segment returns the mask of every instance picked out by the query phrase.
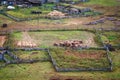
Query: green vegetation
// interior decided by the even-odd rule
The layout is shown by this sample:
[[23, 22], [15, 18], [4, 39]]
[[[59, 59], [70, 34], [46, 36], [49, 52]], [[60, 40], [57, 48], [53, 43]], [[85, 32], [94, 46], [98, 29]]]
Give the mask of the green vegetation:
[[7, 39], [4, 45], [4, 47], [8, 47], [9, 45], [10, 48], [14, 48], [15, 46], [14, 41], [15, 41], [13, 37], [13, 35], [9, 34], [7, 35]]
[[[51, 62], [40, 62], [29, 64], [11, 64], [3, 68], [0, 68], [0, 80], [46, 80], [50, 80], [51, 77], [63, 78], [65, 78], [60, 80], [66, 80], [66, 76], [68, 80], [68, 78], [72, 77], [72, 79], [81, 80], [120, 80], [120, 50], [115, 50], [117, 51], [110, 52], [110, 57], [112, 57], [113, 65], [113, 71], [111, 72], [97, 72], [99, 71], [93, 72], [56, 72]], [[74, 67], [87, 67], [85, 68], [92, 67], [106, 67], [108, 66], [106, 58], [104, 51], [100, 50], [94, 50], [72, 51], [68, 51], [70, 54], [64, 54], [65, 51], [63, 49], [62, 51], [58, 49], [59, 50], [52, 50], [51, 54], [56, 61], [57, 62], [57, 66], [66, 68], [69, 67], [73, 68]], [[40, 47], [52, 47], [53, 43], [56, 42], [67, 40], [76, 39], [86, 40], [90, 37], [94, 39], [96, 43], [91, 46], [99, 46], [96, 44], [100, 44], [101, 46], [101, 40], [99, 40], [98, 36], [92, 33], [84, 31], [49, 31], [41, 32], [43, 31], [39, 32], [29, 32], [29, 34], [39, 45], [40, 43]], [[43, 11], [43, 12], [45, 15], [52, 10], [50, 9], [52, 8], [46, 9], [44, 4], [43, 6], [38, 8], [36, 7], [25, 9], [17, 9], [12, 11], [8, 11], [7, 13], [16, 17], [21, 18], [27, 18], [29, 17], [34, 18], [39, 16], [37, 15], [31, 15], [31, 11], [34, 10], [38, 10]], [[42, 59], [46, 58], [47, 59], [49, 58], [47, 53], [42, 51], [17, 51], [13, 53], [22, 59]], [[16, 26], [15, 29], [20, 27], [21, 26], [24, 28], [26, 28], [26, 27], [23, 27], [27, 24], [27, 29], [32, 27], [30, 25], [34, 26], [38, 26], [38, 21], [34, 20], [23, 22], [14, 22], [10, 19], [0, 14], [0, 25], [2, 25], [4, 23], [10, 24], [10, 28], [8, 28], [8, 29], [15, 28], [12, 26]], [[105, 42], [109, 42], [113, 45], [117, 45], [120, 44], [120, 33], [118, 32], [113, 32], [103, 32], [101, 36], [102, 40]], [[93, 5], [95, 8], [95, 6], [99, 8], [99, 6], [105, 6], [108, 8], [107, 6], [115, 6], [119, 5], [119, 2], [116, 2], [116, 0], [90, 0], [90, 2], [84, 3], [81, 4]], [[5, 46], [10, 46], [11, 48], [15, 47], [14, 43], [17, 41], [22, 39], [22, 33], [20, 32], [15, 32], [8, 35], [8, 39], [5, 44]], [[52, 22], [52, 26], [56, 26], [57, 30], [59, 28], [58, 26], [62, 27], [63, 23], [67, 23], [68, 19], [62, 20], [63, 21], [61, 25], [61, 26], [57, 24], [57, 20], [51, 20], [43, 19], [39, 20], [40, 27], [42, 22], [43, 25], [44, 24], [48, 25]], [[87, 56], [86, 59], [82, 57], [84, 59], [79, 58], [79, 55], [86, 55], [93, 54], [90, 52], [93, 52], [99, 55], [101, 53], [103, 53], [103, 55], [98, 59], [97, 60], [91, 57]], [[96, 28], [101, 28], [101, 23], [97, 25], [95, 25], [84, 27], [84, 25], [79, 25], [79, 28], [86, 28], [93, 29], [93, 27]], [[110, 26], [114, 26], [113, 24], [105, 23], [102, 27], [108, 29], [112, 27]], [[83, 20], [81, 17], [79, 20], [73, 19], [76, 20], [72, 23]], [[69, 27], [73, 26], [73, 28], [78, 28], [73, 25], [68, 25]], [[84, 14], [90, 15], [93, 14], [88, 12]], [[7, 58], [11, 60], [11, 58], [9, 56], [5, 55]], [[48, 4], [47, 5], [52, 7], [54, 5]], [[2, 64], [5, 62], [1, 61], [0, 60], [0, 64]], [[45, 29], [52, 28], [47, 26]], [[72, 54], [69, 52], [73, 52], [76, 54]], [[71, 20], [70, 23], [73, 21], [70, 19], [68, 20]], [[40, 16], [45, 16], [41, 14]], [[19, 23], [24, 24], [23, 25], [19, 25], [21, 24]], [[7, 30], [6, 29], [2, 29], [5, 30]], [[96, 56], [94, 55], [93, 55], [94, 57]], [[86, 18], [85, 21], [87, 20]], [[77, 77], [78, 79], [75, 78]]]
[[49, 80], [50, 74], [48, 74], [52, 71], [54, 71], [50, 62], [40, 62], [42, 63], [38, 62], [40, 63], [27, 64], [9, 65], [6, 67], [1, 69], [0, 72], [0, 76], [1, 80], [12, 80], [10, 79], [15, 80]]
[[13, 53], [19, 57], [20, 58], [25, 60], [28, 59], [50, 59], [48, 57], [48, 53], [44, 51], [14, 51]]
[[115, 6], [120, 5], [120, 2], [117, 2], [117, 0], [98, 0], [100, 1], [96, 0], [91, 0], [88, 2], [83, 4], [96, 5], [109, 6]]
[[[17, 18], [21, 18], [19, 19], [23, 18], [21, 19], [30, 18], [44, 17], [50, 12], [52, 11], [52, 6], [53, 8], [54, 4], [45, 4], [45, 5], [38, 7], [24, 8], [16, 8], [15, 10], [7, 11], [7, 14], [11, 15]], [[33, 11], [40, 11], [43, 13], [38, 15], [30, 13]]]
[[22, 33], [20, 32], [12, 32], [12, 33], [7, 35], [7, 39], [4, 45], [4, 47], [8, 47], [9, 46], [11, 48], [15, 48], [15, 44], [16, 42], [15, 41], [22, 39]]
[[7, 54], [4, 55], [6, 59], [10, 61], [13, 60], [15, 60]]
[[53, 49], [51, 53], [53, 58], [56, 62], [58, 67], [61, 68], [102, 68], [109, 67], [109, 64], [106, 56], [106, 52], [101, 50], [96, 50], [98, 51], [94, 50], [82, 50], [78, 51], [74, 50], [76, 51], [70, 50], [57, 49]]
[[22, 33], [20, 32], [14, 32], [10, 34], [13, 38], [15, 40], [23, 39], [22, 38]]
[[103, 32], [101, 37], [103, 41], [104, 42], [108, 42], [113, 45], [119, 45], [120, 44], [119, 40], [120, 42], [120, 33], [119, 32], [115, 32], [112, 31], [108, 32]]
[[[85, 41], [89, 39], [90, 38], [92, 38], [92, 40], [95, 36], [93, 33], [85, 31], [43, 31], [41, 32], [29, 32], [29, 35], [40, 44], [40, 47], [52, 47], [54, 43], [67, 40], [80, 40]], [[93, 42], [91, 45], [91, 47], [97, 47], [96, 43]]]
[[114, 52], [111, 52], [113, 62], [114, 66], [114, 71], [110, 72], [66, 72], [68, 73], [64, 72], [61, 72], [59, 73], [55, 71], [51, 63], [49, 62], [41, 62], [30, 64], [21, 64], [15, 65], [17, 64], [8, 65], [7, 67], [0, 69], [0, 76], [1, 80], [12, 80], [10, 79], [15, 80], [48, 80], [51, 79], [49, 78], [53, 76], [54, 77], [62, 78], [62, 77], [66, 78], [64, 77], [70, 78], [68, 77], [73, 76], [74, 80], [77, 76], [78, 79], [82, 79], [89, 80], [87, 79], [97, 80], [101, 79], [102, 80], [119, 80], [120, 78], [120, 70], [119, 66], [120, 68], [120, 62], [119, 64], [120, 58], [119, 59], [120, 55], [120, 50], [118, 50]]
[[91, 12], [84, 12], [84, 14], [83, 12], [84, 16], [97, 16], [103, 14], [99, 12], [89, 11]]
[[7, 23], [8, 24], [12, 22], [13, 21], [9, 18], [1, 14], [0, 15], [0, 27], [3, 23]]
[[3, 60], [0, 60], [0, 65], [5, 63], [4, 62]]

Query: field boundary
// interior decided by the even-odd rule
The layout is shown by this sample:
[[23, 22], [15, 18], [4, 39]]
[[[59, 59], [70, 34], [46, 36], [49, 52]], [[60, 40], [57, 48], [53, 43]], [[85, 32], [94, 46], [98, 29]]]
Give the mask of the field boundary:
[[[76, 30], [48, 30], [49, 31], [88, 31], [94, 33], [96, 34], [94, 35], [98, 35], [98, 38], [102, 44], [103, 47], [96, 48], [90, 47], [92, 48], [86, 48], [85, 50], [89, 49], [96, 50], [105, 50], [106, 52], [107, 57], [106, 57], [108, 61], [109, 65], [109, 67], [101, 68], [91, 68], [85, 69], [87, 68], [60, 68], [58, 67], [56, 62], [52, 56], [51, 53], [50, 49], [46, 48], [20, 48], [6, 49], [9, 51], [20, 51], [18, 50], [23, 51], [41, 51], [42, 50], [47, 52], [48, 53], [48, 57], [51, 59], [47, 60], [43, 60], [45, 59], [41, 60], [37, 59], [33, 60], [15, 60], [10, 62], [6, 64], [5, 65], [5, 66], [9, 64], [17, 64], [28, 63], [41, 62], [48, 61], [52, 62], [52, 63], [54, 67], [57, 72], [72, 72], [87, 71], [112, 71], [113, 69], [112, 59], [111, 58], [109, 54], [110, 54], [110, 52], [108, 48], [103, 42], [101, 39], [101, 37], [97, 30], [89, 30], [83, 29], [85, 30], [81, 29], [76, 29], [78, 30], [74, 29]], [[45, 31], [47, 30], [45, 30], [38, 30], [35, 32]], [[0, 48], [0, 50], [6, 50], [4, 48]], [[84, 49], [80, 49], [78, 50], [82, 50]], [[77, 50], [79, 49], [74, 49]]]
[[[3, 58], [7, 60], [5, 60], [4, 59], [5, 63], [0, 65], [0, 68], [2, 68], [10, 64], [17, 64], [30, 63], [40, 62], [44, 62], [51, 61], [50, 59], [46, 59], [47, 58], [41, 59], [29, 59], [25, 60], [21, 59], [15, 55], [10, 52], [13, 51], [44, 51], [48, 53], [48, 49], [44, 48], [18, 48], [14, 49], [8, 49], [5, 51], [3, 52], [7, 53], [6, 52], [11, 54], [8, 54], [12, 57], [14, 57], [14, 60], [8, 60], [6, 58]], [[2, 51], [6, 49], [2, 48], [0, 50]], [[49, 56], [47, 57], [49, 58]]]
[[[96, 30], [96, 34], [97, 34], [99, 39], [103, 45], [103, 48], [99, 48], [97, 49], [102, 49], [106, 51], [106, 56], [108, 57], [106, 57], [108, 61], [109, 65], [109, 67], [101, 68], [86, 68], [88, 69], [84, 68], [60, 68], [58, 67], [56, 62], [54, 58], [52, 56], [50, 52], [49, 50], [49, 55], [51, 60], [54, 67], [57, 72], [74, 72], [78, 71], [76, 72], [83, 71], [112, 71], [113, 69], [112, 59], [111, 58], [109, 54], [110, 54], [110, 52], [108, 48], [108, 46], [107, 48], [101, 39], [100, 35], [101, 34], [97, 33], [99, 31]], [[95, 49], [94, 47], [93, 49]], [[83, 50], [83, 49], [82, 48], [82, 50]], [[58, 54], [59, 54], [59, 53], [58, 52]]]
[[[109, 51], [106, 51], [106, 53], [107, 57], [106, 57], [108, 61], [109, 65], [109, 67], [99, 68], [59, 68], [57, 65], [56, 61], [52, 56], [49, 50], [49, 55], [51, 60], [54, 67], [57, 72], [73, 72], [86, 71], [112, 71], [113, 67], [112, 68], [113, 64], [112, 66], [112, 61], [109, 55]], [[59, 54], [59, 53], [58, 52], [58, 54]]]

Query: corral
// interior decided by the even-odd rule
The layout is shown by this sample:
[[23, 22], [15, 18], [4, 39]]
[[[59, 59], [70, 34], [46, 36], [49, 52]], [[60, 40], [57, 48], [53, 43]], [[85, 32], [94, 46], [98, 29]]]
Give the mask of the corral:
[[51, 58], [53, 59], [53, 63], [57, 70], [58, 71], [64, 71], [62, 72], [66, 71], [64, 72], [69, 71], [84, 71], [89, 70], [87, 71], [92, 70], [99, 70], [97, 71], [102, 70], [104, 71], [109, 70], [110, 66], [109, 64], [109, 60], [107, 58], [107, 52], [103, 50], [96, 50], [98, 51], [94, 50], [76, 50], [78, 51], [74, 50], [67, 50], [59, 49], [55, 49], [51, 51]]
[[[15, 35], [14, 37], [16, 39], [16, 37], [17, 35], [16, 36], [15, 34], [18, 34], [18, 37], [19, 36], [23, 36], [22, 37], [21, 39], [18, 39], [14, 41], [17, 42], [17, 46], [19, 47], [23, 47], [27, 46], [30, 47], [34, 46], [32, 44], [36, 45], [33, 47], [41, 47], [43, 48], [54, 47], [54, 44], [57, 43], [58, 43], [66, 41], [77, 40], [81, 40], [83, 42], [82, 46], [85, 47], [85, 46], [88, 47], [99, 47], [99, 44], [98, 46], [94, 39], [96, 37], [94, 33], [85, 31], [43, 31], [41, 32], [23, 32], [21, 33], [22, 32], [18, 33], [20, 34], [16, 33], [13, 34]], [[29, 44], [28, 46], [27, 43], [31, 43], [31, 45]], [[23, 41], [24, 43], [22, 46]], [[21, 46], [20, 44], [21, 41]]]
[[[120, 78], [120, 53], [119, 36], [120, 29], [119, 25], [120, 11], [119, 0], [89, 0], [89, 2], [84, 3], [72, 4], [72, 6], [84, 7], [88, 7], [93, 9], [96, 11], [104, 13], [105, 14], [95, 16], [79, 17], [74, 16], [69, 18], [56, 20], [46, 19], [44, 19], [40, 18], [36, 20], [24, 21], [17, 22], [3, 15], [0, 15], [0, 25], [6, 24], [9, 26], [4, 28], [3, 29], [2, 25], [0, 29], [1, 33], [5, 33], [6, 38], [5, 45], [1, 45], [5, 47], [0, 48], [0, 54], [4, 52], [5, 53], [3, 58], [1, 58], [4, 55], [0, 55], [0, 77], [1, 80], [12, 80], [10, 79], [17, 80], [119, 80]], [[29, 10], [36, 7], [31, 7], [33, 8], [28, 9], [30, 15], [26, 15], [22, 18], [29, 17], [33, 18], [32, 14], [34, 15], [33, 12], [39, 12], [41, 13], [41, 11], [33, 9], [34, 10], [30, 11]], [[113, 51], [109, 51], [109, 45], [114, 49]], [[88, 23], [93, 24], [95, 23], [95, 25], [84, 25]], [[86, 47], [81, 47], [81, 45], [85, 45], [84, 44], [88, 46]], [[88, 12], [84, 14], [92, 15]], [[33, 17], [37, 17], [40, 16], [40, 14], [35, 16]], [[22, 8], [25, 9], [26, 13], [27, 12], [27, 8]], [[106, 19], [105, 21], [101, 21], [101, 19]], [[21, 17], [17, 15], [17, 13], [14, 14], [16, 15], [20, 18]], [[73, 46], [77, 46], [77, 48], [73, 48]], [[12, 10], [12, 12], [17, 12], [14, 10]], [[108, 45], [105, 43], [109, 43]], [[1, 9], [1, 5], [0, 8]]]

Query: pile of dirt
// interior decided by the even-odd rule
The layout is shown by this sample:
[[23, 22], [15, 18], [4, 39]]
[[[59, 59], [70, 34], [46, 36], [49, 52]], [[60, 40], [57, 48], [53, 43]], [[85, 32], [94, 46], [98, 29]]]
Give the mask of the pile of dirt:
[[64, 18], [65, 16], [65, 14], [59, 11], [55, 10], [51, 12], [47, 15], [47, 17], [52, 18]]

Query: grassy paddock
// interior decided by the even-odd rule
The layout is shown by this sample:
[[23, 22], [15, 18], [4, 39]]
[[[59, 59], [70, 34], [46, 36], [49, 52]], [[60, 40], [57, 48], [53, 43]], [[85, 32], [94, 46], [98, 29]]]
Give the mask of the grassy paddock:
[[60, 68], [105, 68], [109, 67], [109, 65], [108, 60], [106, 55], [106, 51], [102, 50], [79, 50], [81, 51], [77, 50], [79, 51], [74, 50], [70, 50], [58, 49], [52, 49], [52, 50], [51, 54], [53, 58], [56, 62], [57, 66]]
[[[93, 39], [93, 41], [90, 46], [91, 47], [99, 47], [99, 45], [97, 45], [95, 37], [97, 36], [94, 34], [94, 33], [86, 31], [40, 31], [36, 32], [28, 32], [28, 33], [33, 40], [40, 46], [38, 47], [44, 48], [53, 47], [53, 44], [57, 42], [68, 40], [82, 40], [84, 42], [89, 39], [91, 39], [89, 38]], [[27, 37], [22, 35], [24, 34], [21, 32], [14, 32], [8, 35], [8, 40], [6, 42], [5, 46], [10, 46], [14, 48], [16, 43], [16, 41], [18, 41], [22, 40], [22, 37]]]
[[[29, 34], [35, 41], [36, 39], [36, 43], [37, 41], [41, 48], [42, 47], [52, 47], [55, 42], [58, 42], [68, 40], [82, 40], [84, 43], [84, 41], [89, 39], [90, 38], [94, 39], [95, 36], [96, 35], [90, 32], [84, 31], [44, 31], [42, 32], [29, 32]], [[97, 43], [93, 42], [91, 45], [91, 47], [98, 47]]]
[[111, 52], [112, 60], [113, 60], [114, 68], [115, 68], [114, 71], [110, 72], [96, 72], [98, 71], [94, 72], [66, 72], [68, 73], [64, 72], [55, 72], [55, 71], [51, 63], [49, 62], [41, 62], [30, 64], [21, 64], [15, 65], [17, 64], [10, 65], [4, 68], [0, 69], [0, 76], [1, 80], [12, 80], [10, 79], [15, 80], [49, 80], [49, 78], [53, 77], [62, 78], [68, 77], [66, 78], [74, 77], [71, 79], [75, 79], [77, 77], [78, 79], [91, 80], [89, 79], [96, 80], [119, 80], [120, 78], [120, 62], [119, 64], [120, 58], [119, 59], [120, 55], [120, 50], [118, 50], [114, 52]]
[[48, 54], [47, 52], [43, 51], [14, 51], [13, 53], [19, 57], [21, 59], [25, 59], [23, 60], [30, 59], [49, 59]]

